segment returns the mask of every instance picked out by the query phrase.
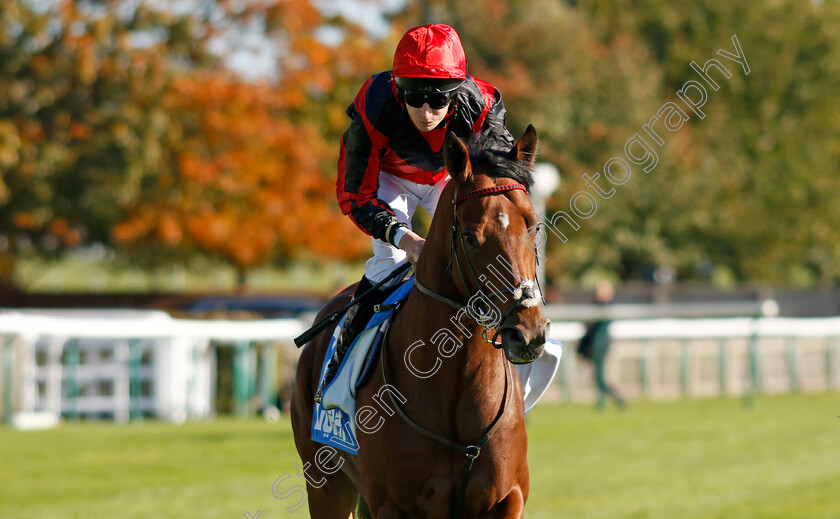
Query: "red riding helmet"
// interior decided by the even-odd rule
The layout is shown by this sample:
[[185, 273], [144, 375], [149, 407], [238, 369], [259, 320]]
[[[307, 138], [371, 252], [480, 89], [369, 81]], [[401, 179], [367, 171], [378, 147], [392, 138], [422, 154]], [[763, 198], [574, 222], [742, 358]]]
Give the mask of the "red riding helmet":
[[466, 78], [466, 57], [458, 35], [452, 27], [441, 24], [431, 24], [413, 28], [406, 32], [397, 46], [394, 57], [392, 75], [398, 86], [407, 90], [433, 90], [444, 92], [455, 90]]

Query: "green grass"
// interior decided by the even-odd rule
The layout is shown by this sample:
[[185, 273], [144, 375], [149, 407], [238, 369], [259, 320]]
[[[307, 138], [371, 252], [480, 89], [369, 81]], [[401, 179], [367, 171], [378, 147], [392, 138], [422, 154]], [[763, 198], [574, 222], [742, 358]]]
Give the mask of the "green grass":
[[[596, 412], [591, 407], [572, 405], [547, 405], [536, 408], [528, 417], [531, 493], [527, 508], [528, 518], [838, 518], [840, 509], [840, 394], [760, 397], [749, 411], [737, 399], [634, 403], [625, 411]], [[106, 424], [71, 424], [49, 431], [23, 432], [0, 428], [0, 517], [5, 519], [98, 518], [234, 518], [261, 511], [264, 517], [309, 517], [305, 509], [292, 514], [283, 509], [295, 500], [280, 501], [272, 496], [272, 483], [284, 473], [292, 476], [277, 487], [283, 492], [302, 480], [293, 473], [297, 459], [287, 419], [278, 423], [227, 419], [179, 426], [150, 422], [121, 426]]]
[[532, 486], [528, 517], [613, 518], [840, 518], [840, 395], [823, 395], [759, 398], [753, 408], [745, 411], [740, 400], [704, 400], [667, 403], [639, 403], [624, 412], [598, 413], [582, 407], [537, 408], [528, 418]]

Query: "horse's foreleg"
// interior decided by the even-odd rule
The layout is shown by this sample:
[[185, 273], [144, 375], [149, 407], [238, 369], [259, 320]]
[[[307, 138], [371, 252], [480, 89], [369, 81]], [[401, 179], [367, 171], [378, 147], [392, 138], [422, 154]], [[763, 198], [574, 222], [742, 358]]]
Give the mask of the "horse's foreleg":
[[318, 451], [325, 446], [312, 442], [310, 435], [310, 426], [314, 409], [312, 398], [314, 382], [314, 370], [307, 367], [319, 365], [323, 357], [315, 354], [314, 348], [307, 347], [301, 355], [291, 406], [291, 419], [295, 442], [301, 462], [296, 468], [306, 481], [309, 511], [312, 519], [349, 519], [355, 507], [358, 492], [349, 477], [343, 471], [324, 473], [317, 464]]
[[340, 472], [330, 475], [329, 480], [320, 488], [316, 488], [307, 482], [307, 486], [310, 515], [312, 519], [347, 519], [352, 517], [356, 506], [358, 494], [352, 482], [343, 473]]
[[486, 515], [487, 518], [498, 519], [521, 519], [524, 515], [524, 510], [525, 500], [522, 492], [520, 488], [516, 487]]

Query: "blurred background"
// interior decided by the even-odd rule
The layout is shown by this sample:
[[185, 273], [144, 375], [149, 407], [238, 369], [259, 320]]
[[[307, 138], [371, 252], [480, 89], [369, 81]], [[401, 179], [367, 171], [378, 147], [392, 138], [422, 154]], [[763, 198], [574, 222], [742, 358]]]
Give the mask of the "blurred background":
[[[4, 0], [0, 6], [0, 413], [0, 517], [236, 516], [261, 510], [282, 516], [298, 512], [271, 485], [297, 462], [285, 414], [298, 352], [291, 342], [332, 294], [360, 278], [371, 243], [337, 208], [334, 189], [340, 138], [349, 121], [344, 111], [368, 75], [390, 68], [394, 47], [407, 28], [424, 23], [447, 23], [458, 31], [468, 56], [468, 73], [500, 87], [515, 138], [533, 123], [539, 134], [540, 181], [534, 203], [549, 221], [561, 211], [574, 217], [579, 229], [562, 222], [545, 238], [544, 288], [553, 336], [566, 344], [559, 375], [534, 418], [532, 516], [624, 517], [838, 517], [840, 510], [827, 482], [840, 480], [838, 449], [840, 366], [840, 3], [834, 0], [688, 1], [643, 0], [281, 0], [114, 0], [110, 1]], [[646, 173], [635, 164], [630, 178], [582, 218], [574, 196], [595, 191], [586, 179], [603, 172], [608, 159], [625, 156], [625, 142], [644, 130], [658, 114], [657, 166]], [[701, 119], [676, 94], [712, 58], [725, 65], [732, 77], [710, 70], [720, 89], [709, 88]], [[598, 363], [578, 348], [588, 323], [609, 322], [609, 345]], [[621, 415], [596, 415], [600, 372], [628, 404]], [[660, 110], [669, 101], [683, 107], [687, 121], [675, 131], [665, 131]], [[750, 72], [717, 51], [733, 53], [735, 35]], [[596, 301], [596, 287], [608, 283], [614, 290], [609, 304]], [[56, 474], [89, 470], [74, 486]], [[579, 481], [539, 462], [572, 466]], [[629, 434], [648, 444], [635, 450], [622, 440]], [[413, 222], [422, 232], [430, 222], [423, 213]], [[115, 477], [127, 465], [134, 476]]]

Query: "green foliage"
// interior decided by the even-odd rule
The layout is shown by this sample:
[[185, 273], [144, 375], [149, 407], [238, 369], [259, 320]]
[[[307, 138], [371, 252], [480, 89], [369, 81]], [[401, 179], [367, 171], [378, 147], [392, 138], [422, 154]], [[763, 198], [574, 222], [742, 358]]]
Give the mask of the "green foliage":
[[[604, 210], [587, 223], [579, 244], [571, 242], [554, 250], [560, 255], [576, 259], [568, 264], [571, 276], [593, 263], [610, 265], [626, 277], [639, 277], [633, 258], [642, 258], [642, 264], [674, 266], [683, 279], [710, 279], [711, 272], [723, 268], [735, 273], [738, 280], [789, 285], [830, 284], [840, 279], [838, 248], [840, 237], [834, 224], [840, 216], [836, 202], [840, 187], [834, 178], [839, 163], [837, 109], [840, 104], [840, 6], [835, 2], [820, 3], [787, 1], [770, 4], [708, 0], [685, 5], [653, 0], [634, 4], [582, 2], [580, 9], [586, 11], [604, 40], [612, 43], [619, 34], [630, 34], [646, 47], [661, 75], [657, 103], [673, 100], [685, 81], [700, 79], [689, 65], [693, 60], [700, 66], [713, 57], [725, 63], [732, 75], [728, 80], [716, 71], [711, 72], [722, 87], [717, 92], [707, 87], [708, 97], [703, 121], [692, 113], [689, 123], [666, 139], [657, 168], [646, 176], [636, 171], [631, 184], [620, 187], [616, 199], [603, 201]], [[733, 53], [732, 36], [736, 34], [751, 69], [747, 76], [738, 64], [716, 55], [718, 48]], [[653, 109], [635, 124], [638, 129], [654, 113]], [[625, 248], [628, 241], [642, 249], [634, 252]], [[621, 146], [613, 148], [613, 155], [621, 154]]]
[[[586, 190], [599, 205], [591, 218], [576, 217], [580, 230], [565, 229], [567, 243], [549, 234], [548, 277], [556, 282], [578, 280], [592, 272], [608, 272], [623, 279], [646, 278], [657, 266], [671, 267], [681, 280], [703, 280], [724, 285], [745, 282], [808, 286], [833, 284], [840, 280], [840, 184], [834, 179], [840, 158], [840, 3], [788, 0], [769, 2], [627, 0], [497, 0], [408, 2], [404, 12], [393, 14], [393, 34], [378, 42], [341, 18], [326, 18], [307, 0], [262, 4], [208, 2], [200, 12], [177, 15], [141, 2], [136, 10], [120, 10], [120, 2], [58, 2], [49, 10], [35, 10], [27, 0], [14, 0], [0, 4], [0, 277], [8, 277], [13, 258], [26, 253], [51, 258], [79, 244], [102, 243], [120, 252], [122, 258], [149, 268], [198, 256], [213, 256], [243, 268], [310, 255], [352, 257], [367, 249], [358, 232], [336, 211], [332, 186], [340, 136], [348, 123], [344, 111], [367, 75], [388, 68], [395, 41], [408, 26], [427, 21], [450, 23], [460, 32], [469, 60], [469, 73], [500, 86], [508, 111], [508, 126], [515, 135], [534, 123], [541, 137], [540, 159], [558, 165], [564, 182], [549, 202], [548, 215], [570, 210], [571, 197]], [[215, 37], [256, 30], [276, 52], [278, 79], [268, 86], [236, 79], [206, 48]], [[673, 132], [659, 126], [658, 165], [647, 174], [634, 164], [630, 180], [615, 187], [605, 181], [603, 167], [610, 158], [624, 156], [624, 144], [636, 134], [650, 140], [643, 128], [667, 101], [683, 106], [689, 121]], [[709, 89], [701, 120], [675, 94], [687, 80], [703, 81], [690, 65], [714, 58], [724, 63], [732, 77], [711, 71], [721, 89]], [[750, 67], [749, 75], [716, 51], [732, 52], [735, 34]], [[326, 26], [344, 35], [340, 45], [328, 46], [318, 39], [316, 29]], [[584, 177], [600, 173], [599, 187], [612, 195], [602, 198]]]
[[140, 6], [127, 17], [113, 5], [103, 11], [64, 2], [47, 11], [34, 11], [26, 1], [5, 2], [0, 18], [0, 157], [0, 226], [15, 255], [33, 248], [41, 255], [49, 255], [81, 243], [110, 243], [111, 227], [123, 217], [122, 210], [133, 201], [169, 159], [163, 149], [172, 129], [171, 115], [160, 102], [172, 76], [172, 63], [183, 67], [211, 61], [201, 49], [188, 20]]
[[[588, 0], [560, 2], [542, 0], [458, 2], [439, 0], [425, 10], [437, 22], [451, 23], [461, 34], [470, 62], [470, 73], [496, 83], [503, 92], [513, 133], [533, 122], [540, 135], [541, 159], [558, 165], [564, 182], [549, 204], [548, 216], [558, 211], [570, 212], [570, 198], [579, 191], [596, 192], [581, 177], [601, 172], [600, 187], [610, 190], [602, 172], [607, 159], [624, 156], [624, 144], [637, 133], [647, 138], [642, 128], [666, 101], [678, 102], [690, 120], [674, 133], [660, 128], [664, 145], [656, 147], [659, 163], [649, 174], [634, 165], [631, 178], [609, 198], [596, 197], [599, 206], [590, 219], [579, 218], [580, 230], [564, 227], [568, 243], [549, 235], [549, 274], [555, 281], [580, 279], [586, 272], [607, 269], [625, 279], [645, 277], [658, 265], [674, 268], [681, 279], [715, 280], [714, 272], [731, 272], [738, 281], [804, 285], [831, 284], [840, 279], [840, 236], [838, 228], [840, 184], [833, 179], [840, 163], [838, 113], [840, 101], [840, 5], [836, 2], [733, 2], [725, 0], [704, 0], [693, 2]], [[732, 77], [727, 79], [713, 70], [721, 89], [708, 91], [703, 120], [688, 109], [675, 94], [687, 80], [701, 80], [689, 64], [693, 61], [702, 67], [711, 58], [724, 62]], [[720, 49], [733, 53], [732, 36], [736, 34], [750, 67], [749, 76], [737, 64], [715, 53]]]
[[[698, 78], [689, 65], [693, 60], [700, 65], [713, 57], [726, 63], [733, 76], [729, 79], [716, 74], [722, 89], [710, 92], [704, 121], [692, 116], [688, 143], [692, 160], [677, 171], [661, 164], [653, 174], [666, 178], [672, 195], [661, 198], [655, 219], [663, 227], [661, 233], [677, 256], [670, 261], [688, 277], [697, 276], [696, 265], [704, 260], [731, 269], [740, 279], [780, 284], [823, 285], [840, 280], [837, 251], [840, 237], [834, 224], [840, 216], [836, 202], [840, 186], [833, 178], [839, 164], [837, 110], [840, 105], [840, 8], [837, 2], [776, 2], [771, 4], [706, 0], [686, 6], [660, 1], [643, 2], [619, 17], [621, 29], [632, 32], [650, 49], [663, 73], [662, 86], [670, 99], [686, 80]], [[731, 35], [736, 35], [749, 62], [750, 74], [745, 76], [739, 66], [714, 54], [719, 48], [732, 52]], [[596, 20], [609, 18], [597, 3], [590, 11]], [[645, 190], [654, 182], [645, 181]]]

